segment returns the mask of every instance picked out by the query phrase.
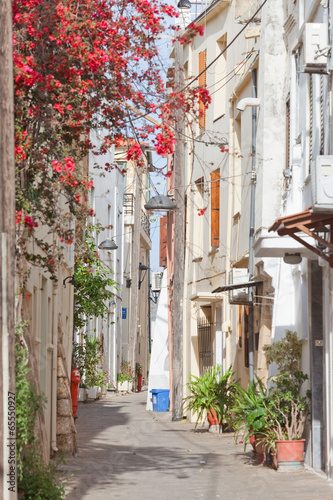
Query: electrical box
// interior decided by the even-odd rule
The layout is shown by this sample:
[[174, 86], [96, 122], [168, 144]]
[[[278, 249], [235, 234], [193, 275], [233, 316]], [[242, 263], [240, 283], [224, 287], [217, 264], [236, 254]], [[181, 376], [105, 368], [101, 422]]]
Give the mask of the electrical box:
[[303, 72], [319, 72], [326, 70], [328, 62], [328, 52], [321, 53], [321, 51], [328, 47], [328, 39], [327, 26], [323, 23], [306, 23], [303, 36]]
[[152, 272], [151, 277], [151, 287], [152, 291], [156, 291], [156, 292], [161, 290], [162, 282], [162, 277], [163, 273], [161, 272]]
[[315, 161], [312, 162], [311, 169], [311, 179], [312, 201], [312, 210], [315, 212], [333, 212], [333, 155], [322, 155], [316, 157]]
[[[241, 305], [243, 304], [247, 304], [249, 299], [249, 290], [250, 289], [247, 287], [236, 289], [229, 291], [229, 304], [237, 304]], [[233, 284], [235, 285], [243, 283], [247, 283], [249, 280], [249, 274], [247, 268], [233, 268], [229, 273], [229, 285]]]

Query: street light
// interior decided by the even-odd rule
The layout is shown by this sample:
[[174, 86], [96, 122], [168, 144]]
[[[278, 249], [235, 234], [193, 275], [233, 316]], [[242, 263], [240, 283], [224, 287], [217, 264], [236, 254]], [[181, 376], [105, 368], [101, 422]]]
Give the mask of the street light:
[[113, 238], [111, 239], [107, 239], [102, 242], [98, 245], [98, 248], [104, 250], [116, 250], [118, 247], [114, 241]]
[[166, 211], [175, 210], [177, 207], [168, 196], [159, 194], [158, 195], [151, 198], [144, 206], [146, 210], [159, 211]]
[[141, 287], [142, 282], [143, 282], [146, 275], [147, 271], [149, 268], [145, 265], [140, 262], [139, 267], [139, 278], [138, 289], [142, 288]]

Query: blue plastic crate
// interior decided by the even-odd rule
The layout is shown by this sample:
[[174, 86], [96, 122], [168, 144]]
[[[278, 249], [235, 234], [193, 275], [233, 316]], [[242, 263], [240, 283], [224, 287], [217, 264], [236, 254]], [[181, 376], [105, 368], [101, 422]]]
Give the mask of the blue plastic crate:
[[169, 406], [169, 395], [170, 391], [166, 389], [152, 389], [150, 392], [152, 393], [153, 411], [160, 412], [164, 412], [168, 410]]

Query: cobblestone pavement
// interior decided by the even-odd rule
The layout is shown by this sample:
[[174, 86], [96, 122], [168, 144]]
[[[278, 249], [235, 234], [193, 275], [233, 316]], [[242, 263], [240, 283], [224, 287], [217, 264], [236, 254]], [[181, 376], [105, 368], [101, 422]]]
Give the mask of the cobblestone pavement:
[[147, 412], [145, 408], [147, 392], [123, 395], [112, 395], [98, 401], [79, 405], [77, 425], [78, 437], [78, 456], [69, 458], [61, 470], [73, 475], [68, 480], [68, 500], [86, 499], [97, 500], [123, 499], [136, 500], [211, 500], [217, 498], [225, 500], [254, 500], [258, 499], [273, 500], [320, 500], [333, 499], [333, 486], [330, 482], [308, 470], [290, 473], [280, 473], [257, 464], [251, 451], [244, 454], [242, 444], [235, 445], [232, 435], [208, 433], [206, 429], [198, 428], [194, 431], [194, 425], [187, 422], [172, 422], [170, 413]]

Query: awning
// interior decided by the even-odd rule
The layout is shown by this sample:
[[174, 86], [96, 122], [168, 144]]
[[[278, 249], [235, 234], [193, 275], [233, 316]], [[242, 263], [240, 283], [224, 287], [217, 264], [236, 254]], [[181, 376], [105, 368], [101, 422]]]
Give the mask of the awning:
[[259, 285], [263, 283], [263, 281], [261, 280], [254, 280], [246, 282], [242, 283], [232, 284], [222, 286], [217, 288], [218, 289], [213, 290], [213, 293], [217, 293], [227, 291], [239, 289], [244, 288], [248, 288], [250, 287]]
[[[333, 213], [322, 213], [312, 212], [310, 207], [303, 212], [284, 217], [277, 219], [273, 225], [269, 229], [269, 231], [276, 231], [279, 236], [283, 236], [288, 235], [308, 249], [324, 259], [333, 267], [333, 255], [327, 255], [304, 239], [296, 233], [303, 233], [311, 237], [326, 248], [333, 251], [332, 231], [333, 219]], [[330, 225], [330, 240], [329, 242], [320, 237], [314, 232], [324, 224], [325, 226]]]

